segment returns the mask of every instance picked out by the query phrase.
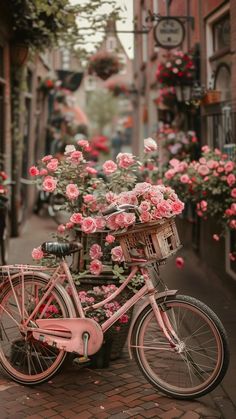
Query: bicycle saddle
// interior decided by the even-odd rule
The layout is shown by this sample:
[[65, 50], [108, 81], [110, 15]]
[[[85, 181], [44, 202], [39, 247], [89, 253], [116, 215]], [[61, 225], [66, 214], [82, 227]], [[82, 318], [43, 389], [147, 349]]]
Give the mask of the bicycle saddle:
[[52, 254], [59, 257], [65, 256], [80, 251], [83, 247], [81, 243], [77, 242], [66, 243], [52, 242], [44, 242], [41, 246], [42, 251], [45, 253]]

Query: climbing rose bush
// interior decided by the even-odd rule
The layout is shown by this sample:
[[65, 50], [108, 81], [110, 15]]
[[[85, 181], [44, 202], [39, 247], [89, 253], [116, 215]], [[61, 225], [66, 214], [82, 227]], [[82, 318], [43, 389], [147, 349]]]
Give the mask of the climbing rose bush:
[[164, 173], [165, 183], [169, 185], [175, 189], [181, 199], [185, 202], [189, 201], [195, 203], [198, 216], [206, 219], [210, 216], [216, 216], [223, 230], [227, 227], [236, 231], [236, 165], [234, 161], [228, 160], [228, 156], [217, 149], [213, 150], [206, 146], [202, 146], [202, 155], [197, 161], [179, 160], [174, 158], [169, 161], [169, 169]]

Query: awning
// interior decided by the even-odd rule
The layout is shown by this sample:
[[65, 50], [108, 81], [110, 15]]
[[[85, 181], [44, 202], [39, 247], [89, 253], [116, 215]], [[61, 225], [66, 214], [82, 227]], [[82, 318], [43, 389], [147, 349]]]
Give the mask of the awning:
[[61, 87], [67, 89], [71, 91], [76, 91], [79, 87], [82, 81], [83, 77], [83, 72], [74, 72], [62, 70], [58, 70], [57, 73], [59, 79], [62, 83]]

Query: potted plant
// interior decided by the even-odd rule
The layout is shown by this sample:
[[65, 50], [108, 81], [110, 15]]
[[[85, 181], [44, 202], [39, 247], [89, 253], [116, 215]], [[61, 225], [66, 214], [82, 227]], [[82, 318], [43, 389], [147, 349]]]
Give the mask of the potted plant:
[[218, 103], [221, 101], [221, 91], [218, 90], [214, 88], [214, 81], [215, 75], [213, 72], [209, 83], [209, 89], [207, 89], [205, 95], [203, 99], [203, 104], [207, 105], [211, 104]]
[[108, 79], [110, 76], [115, 74], [119, 72], [121, 67], [120, 68], [120, 63], [117, 57], [113, 54], [109, 53], [105, 51], [101, 51], [91, 56], [90, 61], [89, 59], [88, 70], [89, 74], [93, 74], [94, 73], [99, 77], [104, 80]]

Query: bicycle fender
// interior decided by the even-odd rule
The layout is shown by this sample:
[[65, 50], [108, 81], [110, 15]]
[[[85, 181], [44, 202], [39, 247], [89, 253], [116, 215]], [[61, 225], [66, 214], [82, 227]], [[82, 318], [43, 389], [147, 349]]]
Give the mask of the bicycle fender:
[[[133, 318], [132, 319], [128, 334], [127, 340], [129, 356], [130, 356], [130, 359], [132, 359], [132, 353], [130, 348], [132, 332], [137, 319], [140, 314], [150, 303], [147, 297], [148, 297], [147, 293], [145, 296], [146, 301], [139, 307], [135, 313]], [[155, 293], [157, 297], [157, 300], [161, 299], [165, 297], [169, 297], [174, 296], [177, 294], [178, 290], [168, 290], [166, 291], [160, 293], [159, 294], [157, 290]]]
[[[59, 283], [55, 285], [55, 287], [59, 292], [62, 296], [67, 306], [69, 313], [69, 317], [75, 318], [77, 317], [74, 306], [73, 305], [71, 301], [70, 297], [63, 286]], [[42, 272], [35, 274], [35, 272], [33, 271], [29, 271], [26, 273], [24, 273], [24, 278], [30, 277], [34, 276], [34, 278], [44, 279], [45, 281], [49, 282], [50, 278], [50, 275], [42, 273]], [[13, 281], [19, 278], [22, 279], [22, 274], [23, 273], [19, 272], [11, 276], [12, 281]], [[7, 284], [7, 279], [6, 282]]]

